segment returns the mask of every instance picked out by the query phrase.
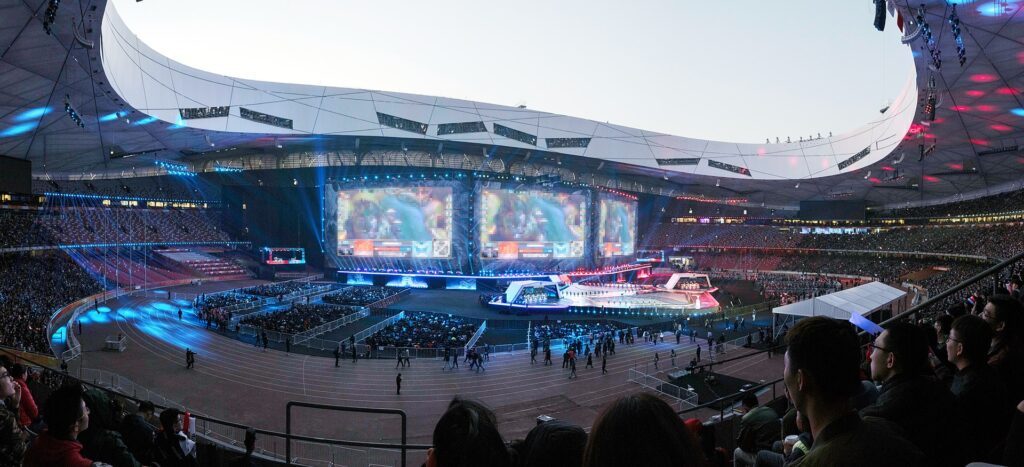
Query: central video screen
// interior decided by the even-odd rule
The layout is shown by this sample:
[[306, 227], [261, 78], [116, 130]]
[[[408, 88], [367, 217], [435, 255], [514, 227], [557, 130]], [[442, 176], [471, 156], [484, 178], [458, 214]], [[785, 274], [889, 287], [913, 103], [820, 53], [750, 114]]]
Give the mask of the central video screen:
[[396, 187], [337, 191], [337, 252], [339, 256], [418, 258], [446, 258], [451, 257], [453, 197], [452, 187]]
[[600, 256], [605, 257], [628, 256], [634, 254], [637, 220], [637, 202], [605, 197], [601, 197], [599, 204], [599, 224], [598, 240], [600, 244]]
[[588, 200], [585, 194], [570, 193], [489, 189], [485, 188], [480, 191], [479, 227], [482, 259], [583, 258], [588, 216], [587, 209]]

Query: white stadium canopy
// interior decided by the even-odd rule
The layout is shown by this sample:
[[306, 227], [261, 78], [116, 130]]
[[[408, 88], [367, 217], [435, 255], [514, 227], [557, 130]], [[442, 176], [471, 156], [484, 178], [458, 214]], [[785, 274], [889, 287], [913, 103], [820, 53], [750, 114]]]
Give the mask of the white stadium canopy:
[[905, 291], [877, 282], [872, 282], [863, 285], [803, 301], [774, 308], [772, 312], [776, 315], [788, 315], [805, 317], [816, 316], [826, 316], [843, 320], [850, 320], [852, 314], [863, 316], [880, 309], [906, 295]]

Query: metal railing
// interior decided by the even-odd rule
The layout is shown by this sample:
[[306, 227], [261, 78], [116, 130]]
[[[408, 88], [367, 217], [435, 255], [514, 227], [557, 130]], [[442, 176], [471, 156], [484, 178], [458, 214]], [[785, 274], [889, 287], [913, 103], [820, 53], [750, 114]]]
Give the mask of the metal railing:
[[670, 398], [675, 402], [676, 410], [680, 411], [686, 408], [697, 406], [699, 398], [697, 393], [675, 385], [654, 376], [642, 372], [636, 369], [628, 369], [628, 381], [636, 383], [645, 388], [653, 390]]
[[464, 347], [467, 351], [476, 345], [477, 341], [478, 341], [485, 331], [487, 326], [487, 321], [485, 320], [479, 325], [477, 330], [474, 334], [469, 340]]
[[366, 338], [404, 318], [406, 313], [402, 311], [397, 314], [386, 319], [364, 330], [354, 334], [355, 342], [358, 343], [364, 342]]
[[294, 334], [292, 341], [292, 345], [299, 345], [316, 337], [327, 333], [368, 316], [370, 313], [369, 309], [363, 308], [359, 311], [348, 315], [338, 319], [313, 328], [309, 330]]
[[[329, 467], [341, 465], [401, 465], [406, 451], [424, 451], [431, 446], [402, 443], [386, 443], [329, 439], [303, 436], [260, 429], [254, 429], [258, 434], [254, 453], [259, 457], [270, 460], [300, 465]], [[171, 407], [184, 411], [189, 409], [182, 404], [137, 384], [129, 379], [107, 371], [95, 369], [83, 369], [79, 380], [86, 384], [108, 391], [136, 402], [148, 400], [161, 409]], [[207, 415], [192, 411], [192, 415], [196, 418], [195, 436], [234, 451], [241, 452], [239, 445], [249, 427], [244, 425], [217, 419]], [[289, 440], [291, 445], [289, 458]]]

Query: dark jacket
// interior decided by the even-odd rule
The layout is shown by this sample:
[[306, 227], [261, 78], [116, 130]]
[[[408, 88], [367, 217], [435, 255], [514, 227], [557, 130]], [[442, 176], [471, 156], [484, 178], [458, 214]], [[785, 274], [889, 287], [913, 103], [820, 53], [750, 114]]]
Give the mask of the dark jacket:
[[951, 388], [955, 401], [955, 418], [962, 430], [961, 440], [966, 462], [981, 461], [994, 461], [999, 459], [994, 451], [1001, 444], [1009, 426], [1011, 412], [1007, 402], [1006, 390], [996, 371], [986, 364], [976, 364], [959, 371], [954, 377]]
[[902, 467], [925, 466], [923, 455], [913, 444], [899, 436], [882, 420], [862, 420], [857, 413], [851, 411], [848, 415], [836, 420], [824, 427], [814, 440], [811, 449], [801, 458], [790, 464], [789, 467], [857, 467], [862, 466], [885, 467]]
[[740, 437], [750, 436], [749, 441], [753, 443], [753, 449], [748, 451], [745, 446], [740, 446], [745, 451], [756, 454], [758, 450], [766, 449], [770, 450], [773, 443], [781, 438], [780, 432], [781, 428], [779, 417], [775, 411], [769, 407], [765, 406], [760, 406], [752, 409], [740, 419]]
[[27, 447], [25, 436], [19, 424], [17, 415], [3, 407], [0, 407], [0, 465], [21, 465], [24, 458]]
[[139, 462], [146, 464], [152, 460], [156, 430], [138, 414], [132, 414], [124, 418], [120, 426], [120, 432], [127, 447]]
[[157, 435], [155, 440], [154, 461], [158, 462], [161, 467], [199, 467], [196, 457], [185, 455], [180, 446], [181, 434], [169, 433], [161, 431]]
[[921, 375], [895, 375], [882, 385], [879, 396], [875, 402], [860, 411], [862, 417], [872, 416], [884, 419], [898, 426], [901, 430], [904, 437], [918, 447], [925, 455], [929, 465], [938, 466], [946, 465], [951, 466], [964, 464], [957, 456], [956, 443], [960, 440], [951, 430], [954, 425], [951, 419], [954, 403], [952, 394], [938, 382]]

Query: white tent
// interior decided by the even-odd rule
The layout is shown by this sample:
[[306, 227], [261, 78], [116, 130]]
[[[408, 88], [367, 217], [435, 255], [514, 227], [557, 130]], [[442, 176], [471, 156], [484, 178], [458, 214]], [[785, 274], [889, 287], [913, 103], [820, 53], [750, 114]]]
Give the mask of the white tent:
[[880, 309], [906, 295], [905, 291], [877, 282], [872, 282], [863, 285], [818, 297], [774, 308], [772, 312], [776, 315], [811, 316], [825, 316], [848, 321], [853, 313], [863, 316]]

